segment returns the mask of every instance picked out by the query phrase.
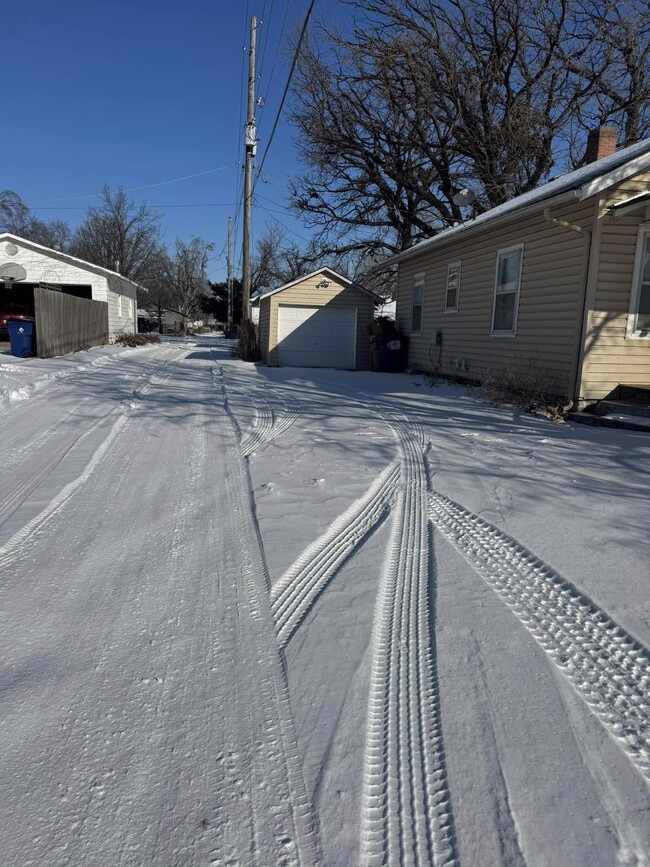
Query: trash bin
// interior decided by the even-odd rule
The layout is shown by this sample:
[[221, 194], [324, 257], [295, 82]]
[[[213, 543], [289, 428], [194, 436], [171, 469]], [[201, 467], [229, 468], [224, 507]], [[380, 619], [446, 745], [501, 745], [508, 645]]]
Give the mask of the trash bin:
[[35, 319], [30, 317], [25, 318], [7, 319], [7, 325], [10, 341], [10, 350], [12, 355], [21, 358], [27, 358], [35, 355]]
[[407, 343], [406, 338], [396, 333], [393, 335], [379, 336], [375, 337], [375, 345], [379, 360], [379, 370], [386, 372], [400, 372], [404, 370], [407, 360]]

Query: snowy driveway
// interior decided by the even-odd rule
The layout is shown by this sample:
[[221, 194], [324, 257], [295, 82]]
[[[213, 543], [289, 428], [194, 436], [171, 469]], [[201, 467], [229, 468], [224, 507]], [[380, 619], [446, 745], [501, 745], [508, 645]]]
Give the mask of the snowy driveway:
[[0, 364], [0, 430], [3, 462], [0, 532], [1, 860], [6, 865], [479, 865], [644, 865], [650, 863], [650, 614], [648, 610], [648, 439], [646, 434], [572, 427], [490, 408], [450, 385], [431, 388], [415, 376], [256, 368], [231, 360], [224, 340], [199, 338], [135, 351], [101, 351], [49, 362]]

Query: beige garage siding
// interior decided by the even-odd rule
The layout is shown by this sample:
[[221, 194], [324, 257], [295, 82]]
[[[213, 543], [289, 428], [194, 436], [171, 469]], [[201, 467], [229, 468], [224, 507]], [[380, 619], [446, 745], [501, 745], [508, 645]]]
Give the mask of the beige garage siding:
[[[319, 273], [271, 296], [261, 302], [260, 317], [260, 344], [269, 349], [262, 350], [266, 363], [272, 366], [277, 366], [278, 309], [280, 304], [285, 305], [323, 306], [331, 305], [357, 308], [356, 370], [370, 370], [369, 337], [367, 327], [374, 317], [374, 305], [372, 297], [367, 293], [357, 288], [339, 284], [328, 275]], [[262, 333], [262, 316], [268, 305], [268, 338]], [[331, 282], [328, 287], [318, 287], [324, 276]]]
[[610, 393], [619, 384], [650, 385], [650, 341], [628, 338], [626, 334], [639, 223], [645, 222], [644, 208], [616, 219], [605, 208], [650, 189], [650, 172], [644, 172], [608, 191], [603, 203], [602, 231], [600, 243], [598, 278], [593, 307], [588, 320], [585, 339], [585, 354], [580, 398], [599, 399]]
[[[511, 226], [489, 226], [464, 238], [462, 233], [428, 252], [400, 264], [397, 309], [397, 326], [410, 337], [409, 362], [430, 371], [439, 361], [442, 372], [482, 380], [492, 370], [533, 361], [546, 370], [557, 393], [564, 395], [571, 389], [578, 354], [578, 339], [587, 250], [586, 236], [548, 221], [539, 213], [526, 217], [514, 217]], [[497, 250], [524, 243], [522, 277], [515, 337], [490, 336]], [[410, 334], [413, 276], [426, 271], [423, 327], [421, 334]], [[553, 209], [552, 215], [591, 228], [594, 204], [576, 202]], [[456, 261], [462, 262], [457, 313], [445, 313], [447, 266]], [[443, 335], [442, 353], [435, 344], [435, 334], [439, 329]]]

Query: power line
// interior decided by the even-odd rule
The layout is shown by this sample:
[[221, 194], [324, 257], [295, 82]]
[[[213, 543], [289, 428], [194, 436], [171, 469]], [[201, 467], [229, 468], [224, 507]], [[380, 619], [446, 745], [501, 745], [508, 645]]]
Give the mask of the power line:
[[[309, 239], [299, 234], [299, 233], [292, 229], [276, 217], [273, 214], [270, 210], [266, 208], [257, 201], [257, 207], [261, 208], [272, 219], [288, 231], [307, 243], [309, 243]], [[284, 213], [283, 211], [278, 213]]]
[[272, 67], [264, 97], [264, 101], [266, 102], [269, 93], [275, 70], [279, 52], [279, 48], [282, 43], [282, 41], [285, 30], [290, 4], [290, 0], [287, 0], [282, 23], [280, 30], [280, 34], [277, 41]]
[[[259, 65], [259, 78], [262, 79], [266, 52], [270, 35], [270, 23], [273, 12], [274, 0], [271, 0], [268, 19], [265, 14], [266, 6], [266, 0], [265, 1], [262, 13], [262, 23], [265, 29], [264, 36], [264, 45], [261, 54], [261, 61]], [[263, 105], [261, 107], [263, 110]]]
[[[176, 183], [218, 172], [232, 167], [238, 164], [238, 161], [223, 166], [185, 176], [157, 182], [145, 185], [125, 189], [124, 192], [128, 193]], [[99, 197], [101, 193], [89, 194], [39, 200], [45, 202], [59, 202], [79, 200]]]
[[[187, 208], [236, 206], [237, 202], [220, 202], [216, 203], [186, 203], [164, 204], [149, 204], [149, 207], [165, 209], [170, 208]], [[37, 210], [85, 210], [86, 206], [81, 205], [73, 206], [49, 206], [27, 205], [27, 207]]]
[[301, 30], [294, 54], [290, 70], [270, 136], [256, 174], [255, 183], [261, 172], [267, 155], [275, 134], [284, 105], [289, 89], [307, 27], [314, 4], [315, 0], [311, 0]]

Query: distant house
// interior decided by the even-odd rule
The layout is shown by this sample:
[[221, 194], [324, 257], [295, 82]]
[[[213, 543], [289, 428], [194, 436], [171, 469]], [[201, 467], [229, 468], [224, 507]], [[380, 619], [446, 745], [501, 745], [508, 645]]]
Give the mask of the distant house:
[[250, 304], [250, 308], [251, 320], [256, 326], [259, 324], [260, 308], [260, 299], [265, 292], [265, 289], [251, 297]]
[[358, 284], [328, 268], [320, 269], [261, 295], [255, 300], [259, 306], [259, 322], [258, 337], [263, 360], [270, 366], [323, 367], [356, 370], [370, 369], [370, 352], [368, 328], [373, 319], [375, 303], [382, 301], [376, 295]]
[[164, 307], [144, 308], [138, 309], [138, 331], [159, 331], [164, 334], [175, 334], [186, 333], [189, 321], [188, 316], [172, 308]]
[[118, 333], [133, 333], [137, 330], [136, 303], [137, 284], [114, 271], [86, 262], [75, 257], [8, 233], [0, 233], [0, 267], [9, 263], [21, 266], [25, 273], [24, 279], [11, 285], [1, 284], [0, 288], [3, 298], [11, 296], [18, 304], [33, 305], [33, 289], [42, 286], [53, 288], [63, 293], [106, 303], [108, 314], [108, 335], [110, 340]]
[[409, 364], [425, 370], [437, 367], [441, 372], [479, 381], [507, 366], [535, 365], [548, 376], [557, 394], [585, 402], [601, 399], [621, 384], [650, 386], [650, 138], [616, 152], [615, 132], [603, 126], [589, 137], [588, 164], [390, 258], [388, 262], [399, 266], [396, 306], [396, 326], [409, 336]]

